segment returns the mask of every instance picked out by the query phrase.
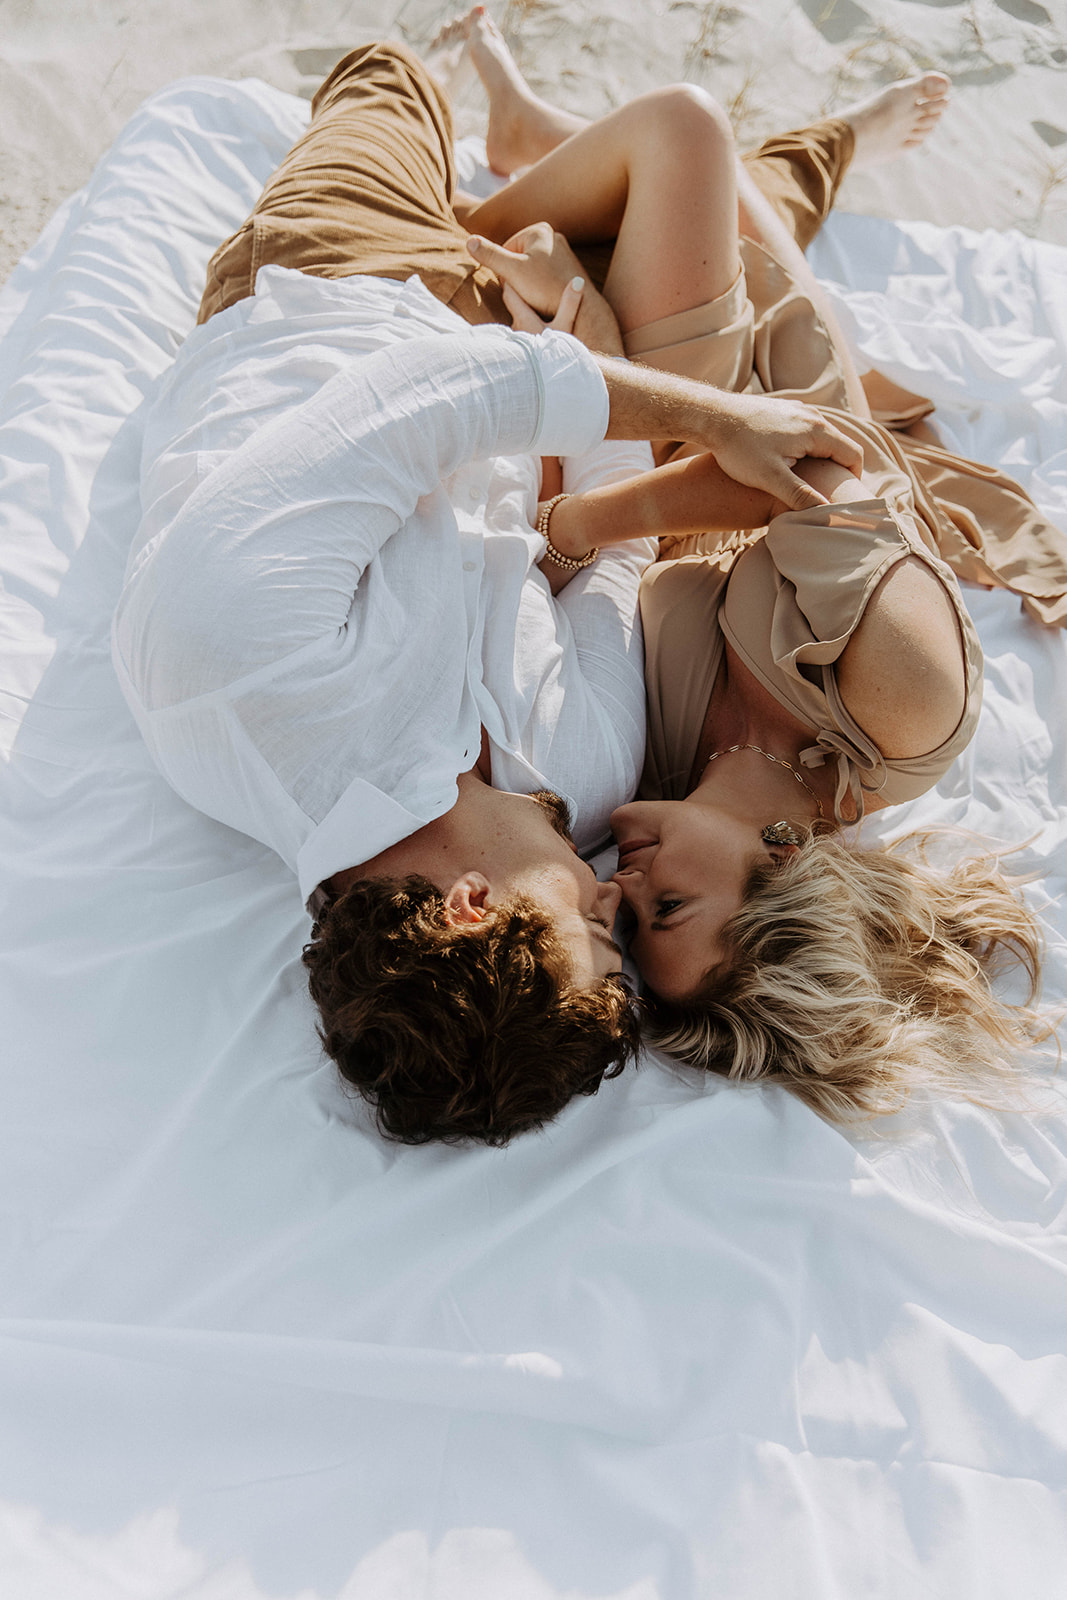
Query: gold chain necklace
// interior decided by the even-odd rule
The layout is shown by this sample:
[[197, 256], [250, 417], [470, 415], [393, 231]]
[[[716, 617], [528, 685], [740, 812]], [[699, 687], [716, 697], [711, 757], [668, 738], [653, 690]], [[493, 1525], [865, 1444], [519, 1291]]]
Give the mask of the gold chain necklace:
[[706, 771], [706, 767], [722, 755], [728, 754], [747, 749], [764, 756], [767, 760], [786, 769], [815, 802], [819, 818], [824, 818], [824, 810], [818, 795], [790, 763], [752, 744], [739, 743], [720, 751], [715, 752], [707, 759], [701, 772]]

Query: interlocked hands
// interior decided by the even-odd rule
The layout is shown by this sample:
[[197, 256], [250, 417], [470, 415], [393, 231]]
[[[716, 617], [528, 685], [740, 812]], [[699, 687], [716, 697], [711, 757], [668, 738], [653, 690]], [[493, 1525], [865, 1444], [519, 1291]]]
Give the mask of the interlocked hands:
[[475, 235], [466, 247], [479, 263], [491, 269], [502, 285], [504, 301], [516, 329], [537, 334], [548, 327], [575, 334], [589, 348], [607, 356], [623, 354], [623, 345], [617, 322], [606, 300], [585, 278], [582, 265], [565, 238], [544, 221], [522, 229], [501, 246]]

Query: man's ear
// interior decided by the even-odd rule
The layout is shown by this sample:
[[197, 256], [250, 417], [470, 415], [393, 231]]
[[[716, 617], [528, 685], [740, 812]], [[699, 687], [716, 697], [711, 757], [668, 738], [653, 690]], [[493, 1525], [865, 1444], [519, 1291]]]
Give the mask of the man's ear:
[[490, 910], [489, 900], [490, 886], [488, 879], [480, 872], [470, 871], [455, 881], [445, 895], [446, 920], [454, 927], [480, 923]]

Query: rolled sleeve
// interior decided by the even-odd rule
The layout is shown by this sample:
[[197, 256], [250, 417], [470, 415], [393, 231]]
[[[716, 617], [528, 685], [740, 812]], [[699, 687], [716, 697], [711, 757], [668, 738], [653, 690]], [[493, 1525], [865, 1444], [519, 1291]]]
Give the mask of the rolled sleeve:
[[594, 358], [581, 343], [570, 335], [552, 329], [540, 335], [514, 335], [528, 340], [537, 364], [543, 392], [541, 426], [530, 450], [543, 455], [579, 456], [603, 443], [609, 420], [609, 403], [606, 383]]

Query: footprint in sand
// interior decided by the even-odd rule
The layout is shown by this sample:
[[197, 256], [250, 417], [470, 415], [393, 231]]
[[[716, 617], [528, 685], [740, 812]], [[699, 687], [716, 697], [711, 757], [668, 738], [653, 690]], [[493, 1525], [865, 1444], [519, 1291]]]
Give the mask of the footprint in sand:
[[328, 47], [296, 49], [286, 52], [295, 69], [303, 76], [325, 78], [348, 51], [350, 46], [338, 48]]
[[1048, 147], [1055, 148], [1067, 142], [1067, 130], [1038, 119], [1031, 121], [1031, 127]]
[[1018, 21], [1039, 26], [1050, 26], [1053, 20], [1049, 11], [1035, 0], [994, 0], [995, 4], [1003, 11]]
[[953, 82], [955, 87], [990, 86], [999, 83], [1015, 75], [1017, 68], [1013, 63], [990, 62], [964, 71], [954, 70], [952, 74]]
[[827, 42], [837, 45], [846, 42], [862, 27], [870, 24], [870, 15], [852, 0], [798, 0], [801, 9]]

